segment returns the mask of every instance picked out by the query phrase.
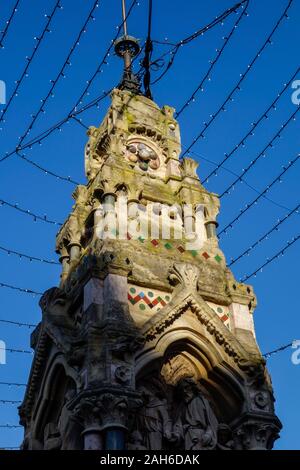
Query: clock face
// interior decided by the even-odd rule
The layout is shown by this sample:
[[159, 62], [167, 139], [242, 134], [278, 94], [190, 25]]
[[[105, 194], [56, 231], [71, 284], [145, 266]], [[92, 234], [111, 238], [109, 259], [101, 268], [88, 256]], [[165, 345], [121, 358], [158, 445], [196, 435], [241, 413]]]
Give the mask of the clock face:
[[146, 171], [150, 168], [150, 169], [155, 170], [159, 168], [160, 164], [159, 156], [155, 150], [149, 145], [143, 142], [131, 141], [127, 146], [126, 154], [127, 158], [132, 164], [136, 164], [141, 170]]

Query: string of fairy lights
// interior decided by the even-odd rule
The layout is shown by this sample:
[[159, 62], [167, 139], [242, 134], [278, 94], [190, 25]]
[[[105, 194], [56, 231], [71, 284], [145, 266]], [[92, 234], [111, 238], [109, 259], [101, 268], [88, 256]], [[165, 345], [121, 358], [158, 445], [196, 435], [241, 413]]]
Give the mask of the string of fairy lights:
[[0, 323], [11, 325], [15, 325], [20, 327], [35, 328], [37, 325], [32, 324], [28, 323], [24, 323], [17, 321], [10, 320], [6, 320], [0, 319]]
[[9, 249], [6, 248], [2, 246], [0, 246], [0, 251], [4, 252], [10, 256], [10, 255], [14, 255], [18, 257], [20, 259], [25, 259], [31, 261], [29, 262], [35, 261], [52, 265], [59, 265], [61, 264], [53, 260], [43, 259], [45, 258], [40, 258], [33, 256], [32, 256]]
[[[50, 89], [46, 96], [41, 100], [41, 104], [35, 113], [31, 115], [32, 120], [26, 130], [21, 136], [15, 149], [0, 158], [0, 163], [13, 155], [44, 173], [62, 181], [76, 185], [80, 184], [72, 178], [60, 175], [54, 171], [50, 171], [30, 159], [25, 155], [24, 150], [30, 151], [34, 146], [39, 145], [55, 131], [61, 131], [64, 125], [73, 121], [84, 127], [89, 128], [77, 116], [94, 107], [99, 108], [99, 103], [110, 94], [109, 90], [83, 107], [84, 98], [89, 95], [89, 90], [95, 79], [103, 70], [102, 66], [107, 65], [114, 43], [121, 31], [123, 23], [117, 28], [118, 32], [116, 36], [112, 41], [101, 62], [86, 84], [85, 88], [66, 117], [26, 143], [26, 140], [40, 115], [46, 113], [45, 106], [50, 98], [54, 96], [54, 90], [57, 84], [62, 78], [66, 78], [66, 70], [71, 64], [71, 58], [87, 28], [89, 22], [95, 20], [94, 14], [99, 5], [99, 0], [93, 5], [84, 24], [68, 54], [67, 58], [56, 78], [52, 80]], [[192, 151], [193, 147], [200, 139], [205, 137], [205, 133], [221, 113], [226, 111], [228, 104], [233, 101], [236, 94], [242, 90], [241, 86], [259, 58], [268, 46], [273, 44], [273, 37], [284, 19], [289, 19], [288, 12], [294, 0], [289, 0], [288, 4], [267, 39], [249, 64], [245, 72], [240, 74], [240, 79], [221, 106], [215, 113], [210, 115], [210, 119], [192, 142], [187, 146], [183, 156]], [[216, 56], [211, 62], [208, 70], [188, 99], [177, 112], [176, 117], [180, 116], [196, 98], [197, 93], [204, 90], [204, 84], [211, 79], [212, 72], [241, 22], [244, 17], [248, 15], [247, 10], [250, 0], [244, 0], [228, 10], [222, 21], [234, 12], [239, 15], [228, 35], [222, 38], [223, 42], [222, 47], [216, 50]], [[254, 131], [264, 120], [269, 118], [269, 114], [277, 109], [277, 104], [299, 72], [299, 67], [291, 79], [287, 82], [267, 109], [251, 126], [251, 128], [235, 147], [230, 152], [226, 153], [222, 161], [216, 164], [215, 168], [202, 182], [207, 182], [239, 149], [245, 147], [245, 143], [249, 138], [254, 136]], [[44, 15], [47, 19], [46, 24], [41, 34], [37, 38], [32, 54], [28, 57], [26, 65], [0, 117], [0, 121], [6, 122], [4, 118], [28, 73], [31, 64], [49, 30], [50, 25], [57, 11], [62, 8], [61, 2], [57, 1], [50, 15]], [[220, 197], [231, 194], [236, 184], [240, 182], [245, 182], [244, 177], [256, 163], [259, 159], [265, 157], [268, 150], [272, 149], [276, 140], [281, 137], [283, 130], [295, 119], [300, 108], [297, 108], [264, 149], [235, 179]], [[252, 201], [245, 206], [235, 218], [218, 233], [221, 238], [242, 216], [262, 198], [266, 198], [266, 195], [275, 184], [281, 181], [286, 172], [294, 166], [300, 157], [299, 155], [287, 164], [276, 178]], [[299, 212], [299, 203], [249, 247], [230, 261], [230, 267], [252, 252], [292, 216]], [[300, 238], [300, 234], [291, 239], [273, 255], [265, 260], [257, 269], [241, 278], [241, 282], [245, 282], [254, 277], [266, 267], [285, 254]], [[165, 71], [152, 83], [157, 83], [167, 72], [173, 64], [176, 55], [181, 46], [204, 34], [205, 27], [179, 43], [169, 43], [173, 48], [167, 53], [171, 56]], [[0, 199], [0, 204], [16, 210], [31, 217], [33, 221], [40, 221], [60, 227], [61, 223], [23, 208], [6, 200]], [[55, 261], [30, 255], [0, 246], [0, 251], [26, 260], [55, 265], [60, 265]], [[0, 287], [35, 296], [41, 296], [42, 292], [5, 283], [0, 283]], [[30, 328], [36, 328], [34, 324], [4, 319], [0, 319], [0, 323], [8, 325]], [[12, 21], [20, 0], [18, 0], [0, 38], [0, 48], [3, 47], [3, 42]], [[293, 342], [262, 355], [267, 359], [293, 346]], [[6, 352], [19, 354], [32, 355], [32, 350], [13, 348], [5, 348]], [[0, 386], [11, 387], [26, 387], [26, 384], [15, 382], [0, 382]], [[0, 399], [0, 405], [18, 405], [22, 402], [18, 400]], [[0, 428], [13, 429], [23, 427], [15, 424], [0, 424]], [[138, 2], [134, 0], [129, 9], [127, 17]]]
[[204, 92], [204, 85], [207, 81], [211, 81], [211, 74], [214, 68], [218, 62], [221, 58], [232, 37], [237, 30], [239, 25], [244, 17], [248, 17], [247, 9], [249, 5], [249, 0], [247, 0], [244, 5], [240, 4], [236, 11], [238, 14], [238, 8], [241, 8], [241, 12], [237, 20], [235, 21], [230, 33], [222, 38], [224, 42], [221, 48], [216, 50], [217, 53], [215, 58], [212, 60], [210, 60], [210, 66], [202, 79], [199, 84], [196, 88], [192, 93], [188, 99], [180, 108], [175, 115], [176, 119], [185, 111], [192, 102], [194, 102], [199, 91]]
[[242, 90], [241, 86], [253, 68], [256, 63], [268, 46], [273, 45], [273, 38], [276, 32], [284, 20], [289, 18], [288, 13], [292, 5], [293, 0], [289, 0], [287, 5], [284, 11], [276, 23], [274, 27], [261, 47], [249, 63], [245, 71], [241, 73], [238, 81], [221, 105], [215, 113], [210, 115], [210, 119], [204, 123], [204, 126], [190, 144], [186, 148], [186, 149], [182, 155], [182, 158], [190, 152], [190, 151], [200, 139], [205, 137], [205, 133], [211, 126], [215, 121], [220, 114], [227, 111], [227, 106], [229, 103], [234, 101], [234, 96]]
[[17, 0], [13, 7], [13, 8], [9, 17], [6, 22], [6, 24], [2, 31], [1, 30], [0, 43], [0, 49], [3, 49], [4, 47], [4, 40], [13, 21], [14, 17], [18, 10], [18, 5], [19, 7], [20, 0]]
[[281, 139], [283, 131], [287, 128], [290, 123], [296, 120], [296, 116], [300, 110], [300, 107], [297, 107], [296, 109], [284, 124], [281, 125], [279, 130], [275, 134], [273, 137], [264, 148], [257, 156], [256, 158], [251, 161], [249, 165], [242, 170], [242, 174], [237, 177], [220, 195], [220, 198], [222, 198], [226, 195], [229, 195], [231, 190], [232, 190], [236, 187], [237, 183], [241, 182], [241, 178], [245, 176], [254, 166], [261, 158], [267, 157], [268, 150], [272, 150], [277, 139]]
[[71, 59], [75, 51], [80, 44], [83, 35], [86, 34], [88, 25], [90, 22], [95, 20], [95, 12], [99, 5], [99, 0], [96, 0], [93, 4], [82, 27], [79, 32], [64, 62], [55, 79], [50, 79], [51, 86], [48, 92], [45, 97], [41, 100], [41, 104], [37, 111], [32, 115], [32, 119], [29, 125], [26, 130], [23, 134], [19, 139], [18, 147], [23, 143], [31, 131], [38, 118], [40, 114], [45, 113], [45, 105], [49, 99], [54, 97], [54, 91], [59, 81], [66, 78], [66, 69], [72, 65]]
[[28, 216], [31, 217], [34, 222], [40, 221], [49, 224], [56, 226], [60, 226], [63, 224], [61, 223], [48, 218], [46, 214], [42, 216], [31, 211], [32, 210], [22, 208], [18, 203], [12, 203], [6, 200], [2, 199], [0, 199], [0, 207], [2, 206], [6, 206], [12, 209], [19, 211], [19, 212]]
[[244, 208], [240, 210], [239, 214], [220, 231], [219, 230], [218, 236], [220, 239], [223, 235], [227, 234], [229, 229], [232, 229], [236, 222], [251, 208], [256, 205], [261, 198], [267, 193], [268, 193], [273, 186], [277, 183], [282, 181], [282, 177], [297, 163], [300, 157], [299, 153], [293, 160], [289, 161], [287, 165], [282, 167], [283, 169], [279, 175], [275, 177], [269, 185], [260, 193], [259, 193], [257, 197], [249, 203], [246, 204]]
[[298, 215], [300, 208], [300, 204], [296, 204], [298, 205], [291, 211], [282, 218], [278, 220], [278, 222], [273, 226], [248, 248], [236, 257], [232, 259], [228, 266], [230, 267], [237, 263], [239, 261], [246, 256], [247, 256], [258, 246], [263, 242], [268, 239], [271, 234], [279, 230], [279, 227], [291, 217], [295, 214], [297, 213]]
[[279, 101], [286, 91], [288, 90], [292, 83], [298, 75], [300, 70], [300, 67], [297, 67], [297, 69], [287, 83], [285, 83], [283, 88], [272, 102], [256, 121], [252, 123], [250, 129], [243, 137], [233, 148], [230, 152], [226, 152], [224, 158], [208, 176], [203, 179], [202, 184], [207, 183], [212, 176], [217, 176], [218, 170], [223, 167], [224, 163], [228, 161], [239, 149], [245, 147], [245, 143], [249, 137], [253, 137], [255, 135], [254, 132], [261, 122], [265, 121], [265, 120], [269, 119], [269, 112], [277, 110], [277, 105]]
[[[9, 98], [5, 107], [1, 112], [0, 119], [0, 125], [2, 121], [5, 122], [4, 118], [14, 100], [18, 95], [19, 90], [25, 78], [29, 77], [28, 71], [43, 41], [47, 34], [51, 32], [50, 25], [57, 11], [63, 8], [61, 4], [60, 0], [58, 0], [50, 14], [45, 14], [44, 16], [47, 20], [45, 25], [40, 35], [34, 37], [35, 45], [32, 52], [30, 56], [26, 56], [25, 60], [26, 64], [24, 69], [20, 77], [15, 82], [15, 87], [12, 92], [10, 98]], [[3, 130], [3, 127], [0, 127], [0, 130]]]
[[294, 237], [289, 241], [286, 243], [284, 247], [274, 254], [271, 258], [267, 258], [267, 260], [254, 271], [250, 274], [247, 275], [242, 278], [241, 277], [241, 282], [245, 282], [252, 278], [252, 277], [256, 277], [258, 273], [263, 271], [263, 269], [274, 261], [278, 259], [285, 254], [285, 252], [297, 242], [300, 240], [300, 234], [298, 234], [298, 235]]

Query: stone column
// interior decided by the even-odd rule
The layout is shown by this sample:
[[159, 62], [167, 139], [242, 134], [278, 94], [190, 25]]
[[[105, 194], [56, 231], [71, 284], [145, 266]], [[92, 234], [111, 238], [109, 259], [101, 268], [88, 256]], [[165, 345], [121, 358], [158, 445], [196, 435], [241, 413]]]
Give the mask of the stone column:
[[103, 442], [102, 429], [98, 426], [90, 426], [92, 427], [87, 427], [83, 432], [82, 434], [84, 438], [84, 450], [103, 450], [104, 447]]
[[218, 226], [218, 223], [215, 221], [209, 221], [205, 224], [207, 236], [208, 239], [215, 238], [217, 238], [217, 235], [216, 230]]
[[69, 245], [70, 255], [70, 262], [76, 261], [79, 259], [81, 250], [81, 246], [79, 243], [75, 242], [71, 242]]
[[103, 450], [104, 446], [103, 439], [103, 435], [102, 428], [100, 424], [99, 408], [98, 404], [98, 400], [97, 396], [86, 396], [81, 399], [79, 404], [77, 408], [77, 412], [83, 422], [84, 430], [82, 433], [84, 440], [84, 450]]
[[61, 281], [64, 282], [64, 281], [68, 275], [70, 265], [69, 267], [69, 264], [70, 258], [67, 250], [64, 246], [60, 251], [61, 255], [59, 261], [60, 262], [62, 266]]
[[103, 199], [104, 221], [104, 230], [103, 237], [106, 238], [116, 238], [116, 233], [117, 227], [116, 218], [115, 205], [116, 195], [114, 194], [109, 193], [104, 195]]

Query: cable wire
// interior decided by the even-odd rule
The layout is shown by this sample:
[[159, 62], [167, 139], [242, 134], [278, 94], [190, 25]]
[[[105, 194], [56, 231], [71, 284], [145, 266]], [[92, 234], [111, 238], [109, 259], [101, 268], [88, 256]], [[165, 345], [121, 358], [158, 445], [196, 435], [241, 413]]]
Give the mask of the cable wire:
[[257, 162], [257, 161], [266, 156], [267, 149], [272, 149], [274, 146], [274, 142], [279, 138], [281, 138], [281, 134], [291, 122], [296, 120], [296, 116], [300, 110], [300, 105], [282, 126], [281, 124], [279, 131], [276, 132], [274, 136], [264, 148], [257, 156], [254, 160], [252, 160], [248, 166], [242, 170], [242, 174], [238, 175], [238, 176], [223, 192], [219, 197], [221, 198], [225, 196], [230, 194], [230, 190], [234, 188], [237, 183], [241, 181], [241, 177], [244, 177]]
[[151, 79], [151, 60], [153, 49], [153, 45], [151, 37], [152, 23], [152, 16], [153, 4], [152, 0], [149, 0], [148, 23], [148, 30], [146, 42], [145, 47], [145, 55], [142, 63], [144, 70], [144, 76], [143, 80], [144, 84], [145, 96], [150, 99], [152, 99], [152, 95], [150, 87]]
[[17, 286], [5, 283], [0, 282], [0, 288], [5, 288], [24, 293], [28, 294], [32, 294], [38, 296], [42, 296], [43, 294], [42, 292], [38, 292], [31, 289], [25, 288], [21, 288]]
[[[62, 9], [62, 7], [59, 0], [58, 0], [55, 5], [50, 15], [44, 14], [47, 19], [46, 23], [42, 32], [38, 37], [35, 37], [36, 43], [33, 50], [31, 56], [26, 56], [27, 63], [19, 79], [15, 81], [16, 85], [4, 109], [1, 110], [0, 123], [3, 121], [5, 116], [15, 97], [18, 96], [18, 91], [22, 84], [24, 79], [28, 77], [28, 71], [33, 60], [38, 51], [41, 44], [42, 44], [43, 40], [46, 35], [46, 33], [50, 32], [49, 27], [51, 22], [57, 11]], [[0, 130], [4, 130], [1, 127]]]
[[0, 404], [21, 404], [22, 402], [23, 401], [17, 400], [6, 400], [0, 399]]
[[20, 147], [32, 129], [40, 114], [45, 112], [44, 107], [50, 97], [53, 97], [53, 92], [56, 86], [60, 79], [66, 77], [65, 72], [65, 68], [71, 65], [71, 58], [75, 50], [79, 44], [82, 37], [86, 32], [86, 28], [88, 24], [94, 17], [94, 13], [96, 9], [99, 5], [99, 0], [95, 0], [93, 5], [89, 12], [87, 17], [68, 54], [59, 72], [54, 80], [50, 80], [51, 85], [50, 89], [45, 97], [41, 101], [41, 105], [37, 111], [32, 115], [32, 119], [27, 129], [24, 133], [19, 139], [18, 148]]
[[46, 223], [57, 226], [62, 226], [63, 224], [59, 222], [49, 219], [48, 218], [46, 214], [43, 216], [37, 214], [33, 212], [28, 209], [20, 208], [18, 202], [14, 204], [3, 199], [0, 199], [0, 206], [3, 205], [7, 206], [31, 217], [32, 217], [35, 222], [39, 220]]
[[235, 258], [231, 260], [230, 264], [228, 266], [230, 267], [242, 259], [244, 256], [249, 255], [250, 252], [254, 250], [257, 246], [269, 237], [273, 232], [277, 231], [279, 227], [293, 215], [296, 213], [299, 213], [300, 206], [300, 202], [294, 209], [287, 214], [281, 219], [278, 220], [278, 222], [254, 243], [247, 249]]
[[165, 56], [170, 55], [170, 59], [165, 69], [160, 76], [153, 81], [152, 84], [153, 85], [160, 81], [166, 74], [169, 71], [173, 64], [176, 56], [182, 46], [187, 44], [205, 33], [211, 29], [215, 26], [222, 23], [228, 16], [235, 12], [237, 8], [238, 8], [244, 3], [249, 0], [244, 0], [241, 2], [236, 4], [232, 7], [228, 9], [220, 15], [218, 16], [206, 26], [200, 29], [191, 35], [181, 40], [169, 51], [160, 56], [159, 59], [154, 60], [153, 64], [157, 63], [157, 62], [162, 60]]
[[22, 259], [22, 258], [27, 259], [30, 261], [35, 261], [44, 263], [52, 265], [60, 265], [60, 263], [53, 260], [43, 259], [45, 258], [39, 258], [34, 256], [30, 256], [26, 254], [6, 248], [2, 246], [0, 246], [0, 251], [7, 253], [9, 255], [15, 255]]
[[23, 428], [23, 426], [19, 425], [4, 424], [0, 424], [0, 428], [12, 428], [10, 429], [15, 428], [13, 429], [18, 428]]
[[[0, 159], [0, 163], [4, 161], [19, 152], [27, 148], [31, 148], [37, 144], [41, 145], [42, 141], [52, 134], [56, 130], [61, 130], [62, 126], [67, 123], [77, 115], [89, 109], [94, 106], [99, 107], [99, 102], [111, 93], [112, 89], [105, 92], [97, 98], [93, 100], [87, 105], [78, 110], [78, 105], [82, 103], [83, 98], [87, 94], [89, 89], [97, 75], [101, 71], [101, 67], [106, 63], [107, 58], [110, 54], [110, 52], [114, 45], [115, 40], [117, 39], [122, 29], [123, 24], [129, 17], [135, 5], [138, 5], [138, 1], [134, 0], [131, 5], [126, 16], [126, 17], [118, 27], [118, 32], [106, 51], [100, 64], [92, 76], [87, 82], [87, 85], [81, 94], [79, 98], [66, 117], [58, 123], [54, 125], [30, 141], [26, 145], [20, 146], [10, 152], [8, 152]], [[72, 183], [73, 184], [77, 185], [80, 184], [68, 177], [63, 177], [51, 171], [47, 170], [28, 158], [23, 154], [22, 156], [23, 160], [32, 165], [43, 172], [60, 180]]]
[[19, 322], [10, 320], [0, 319], [0, 322], [3, 323], [12, 325], [22, 327], [32, 328], [36, 328], [37, 325], [33, 324]]
[[28, 385], [23, 383], [6, 382], [0, 382], [0, 385], [9, 386], [9, 387], [13, 386], [20, 387], [25, 387]]
[[211, 64], [206, 74], [201, 80], [200, 84], [196, 88], [188, 99], [181, 107], [178, 112], [175, 113], [176, 120], [184, 111], [195, 99], [195, 97], [199, 91], [199, 90], [204, 91], [203, 87], [206, 80], [211, 80], [211, 73], [217, 63], [222, 56], [223, 53], [231, 39], [238, 27], [244, 16], [248, 16], [247, 9], [249, 5], [249, 0], [246, 1], [246, 7], [242, 4], [238, 7], [243, 9], [240, 14], [238, 18], [235, 22], [228, 36], [223, 37], [224, 43], [221, 49], [216, 49], [217, 54], [214, 60], [209, 61]]
[[197, 143], [200, 138], [204, 138], [204, 134], [220, 114], [221, 112], [225, 112], [227, 108], [225, 108], [228, 103], [233, 101], [233, 97], [237, 91], [241, 91], [241, 85], [244, 81], [254, 66], [257, 61], [261, 56], [262, 52], [266, 49], [268, 45], [272, 44], [272, 40], [273, 36], [285, 18], [288, 18], [288, 12], [292, 4], [293, 0], [289, 0], [287, 6], [269, 35], [266, 40], [261, 47], [254, 57], [249, 63], [245, 72], [240, 74], [240, 78], [234, 87], [225, 100], [216, 112], [212, 114], [210, 120], [204, 123], [204, 127], [188, 146], [182, 157], [184, 157], [193, 147]]
[[276, 183], [281, 181], [282, 176], [299, 160], [300, 156], [300, 154], [298, 154], [293, 160], [289, 162], [287, 166], [283, 166], [283, 171], [264, 189], [251, 203], [247, 204], [246, 205], [244, 209], [241, 209], [239, 214], [217, 234], [220, 238], [223, 234], [226, 234], [228, 229], [233, 227], [234, 224], [252, 207], [257, 204], [257, 203]]
[[225, 153], [225, 157], [217, 166], [214, 171], [211, 172], [202, 182], [202, 184], [208, 182], [209, 178], [217, 175], [218, 170], [222, 167], [224, 163], [230, 159], [237, 151], [240, 148], [245, 146], [245, 142], [250, 136], [254, 136], [254, 131], [259, 125], [263, 121], [269, 117], [268, 115], [270, 111], [275, 110], [276, 112], [276, 106], [278, 102], [286, 90], [287, 90], [298, 74], [300, 70], [299, 66], [296, 71], [292, 76], [288, 83], [285, 83], [283, 88], [277, 95], [276, 99], [272, 101], [271, 105], [265, 110], [256, 122], [252, 123], [251, 128], [240, 141], [237, 145], [236, 144], [229, 153]]
[[270, 258], [266, 258], [268, 259], [258, 268], [250, 274], [247, 275], [242, 278], [241, 281], [243, 283], [254, 277], [266, 267], [281, 256], [283, 256], [288, 249], [293, 246], [296, 242], [300, 240], [300, 234], [297, 235], [297, 236], [292, 239], [292, 240], [287, 242], [287, 244]]
[[[293, 210], [289, 208], [284, 205], [277, 202], [265, 195], [263, 195], [263, 198], [271, 203], [277, 207], [278, 207], [284, 210], [290, 211]], [[219, 165], [214, 161], [213, 161], [194, 151], [189, 152], [198, 158], [211, 164], [217, 167]], [[250, 184], [245, 180], [241, 177], [241, 181], [249, 188], [256, 193], [259, 194], [262, 192]], [[222, 169], [227, 172], [235, 176], [238, 176], [238, 173], [235, 172], [226, 167], [222, 167]], [[182, 147], [184, 148], [183, 144]]]
[[268, 358], [269, 358], [274, 355], [287, 349], [292, 347], [293, 345], [293, 343], [289, 343], [289, 344], [282, 346], [270, 352], [263, 354], [263, 357]]

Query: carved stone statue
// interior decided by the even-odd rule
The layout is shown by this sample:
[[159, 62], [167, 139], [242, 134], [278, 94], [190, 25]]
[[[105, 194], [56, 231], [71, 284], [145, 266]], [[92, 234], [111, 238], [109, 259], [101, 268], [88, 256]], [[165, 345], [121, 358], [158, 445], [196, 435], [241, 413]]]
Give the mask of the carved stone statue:
[[69, 388], [66, 392], [64, 402], [61, 413], [58, 423], [58, 428], [60, 432], [61, 438], [61, 450], [66, 450], [79, 449], [80, 444], [78, 436], [80, 436], [80, 429], [77, 429], [80, 427], [79, 423], [72, 412], [68, 408], [69, 403], [76, 394], [76, 392], [73, 388]]
[[231, 429], [228, 425], [224, 424], [219, 424], [217, 433], [218, 439], [217, 450], [233, 450], [234, 448], [233, 434]]
[[61, 448], [61, 444], [62, 444], [60, 432], [55, 423], [49, 423], [45, 426], [44, 435], [44, 450], [60, 450]]
[[141, 432], [139, 431], [133, 431], [129, 439], [129, 444], [128, 442], [127, 449], [130, 450], [147, 450], [147, 449], [143, 444], [143, 436]]
[[163, 438], [169, 439], [171, 435], [172, 425], [168, 412], [167, 400], [163, 398], [161, 392], [153, 387], [140, 386], [139, 391], [142, 395], [144, 406], [139, 412], [137, 426], [139, 431], [144, 435], [144, 444], [147, 450], [159, 450], [163, 449]]
[[212, 450], [216, 448], [217, 442], [217, 436], [218, 422], [208, 401], [200, 392], [195, 382], [192, 379], [186, 378], [180, 381], [177, 387], [180, 402], [172, 436], [172, 440], [179, 442], [183, 440], [185, 450]]

